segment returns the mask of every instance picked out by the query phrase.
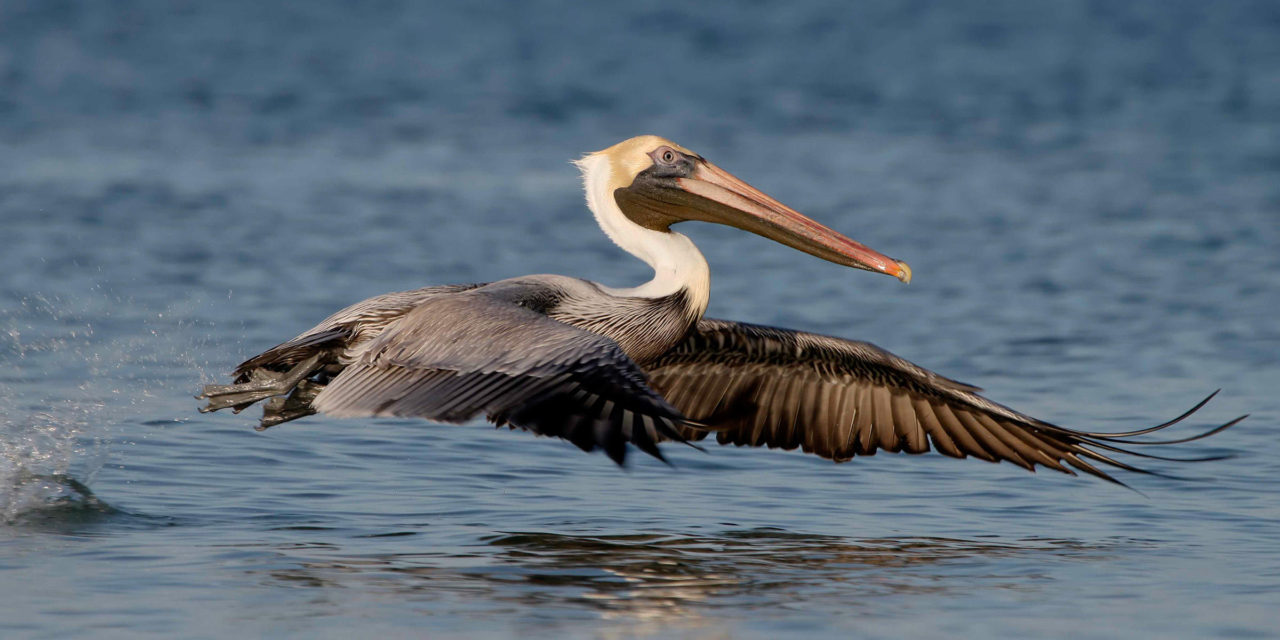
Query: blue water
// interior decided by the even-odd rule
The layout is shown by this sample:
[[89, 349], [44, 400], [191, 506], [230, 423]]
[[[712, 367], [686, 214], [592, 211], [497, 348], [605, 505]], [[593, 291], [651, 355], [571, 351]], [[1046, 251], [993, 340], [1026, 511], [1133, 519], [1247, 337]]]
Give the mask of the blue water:
[[[500, 4], [320, 1], [267, 9], [254, 2], [3, 1], [0, 13], [0, 635], [7, 637], [265, 636], [600, 637], [1270, 637], [1280, 628], [1280, 8], [1275, 2], [881, 2]], [[628, 287], [648, 277], [643, 265], [611, 246], [586, 213], [571, 158], [642, 132], [669, 136], [802, 211], [914, 267], [913, 283], [840, 268], [728, 228], [687, 226], [713, 266], [712, 315], [867, 339], [921, 364], [986, 388], [989, 397], [1066, 426], [1121, 430], [1166, 420], [1218, 387], [1224, 390], [1194, 421], [1206, 427], [1251, 412], [1238, 428], [1182, 448], [1189, 454], [1236, 454], [1235, 459], [1175, 469], [1195, 481], [1127, 477], [1140, 494], [1090, 479], [931, 456], [877, 456], [838, 465], [792, 452], [666, 447], [675, 468], [637, 457], [626, 471], [564, 443], [485, 427], [315, 417], [256, 434], [256, 415], [198, 414], [193, 394], [241, 361], [367, 295], [433, 284], [556, 272]]]

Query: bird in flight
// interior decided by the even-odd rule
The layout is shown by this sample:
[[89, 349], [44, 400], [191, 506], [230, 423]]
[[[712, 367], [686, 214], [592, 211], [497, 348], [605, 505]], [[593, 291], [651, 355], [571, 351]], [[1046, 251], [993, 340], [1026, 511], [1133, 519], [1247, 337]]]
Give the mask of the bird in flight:
[[1218, 457], [1171, 458], [1133, 449], [1190, 442], [1226, 430], [1244, 417], [1185, 438], [1165, 440], [1134, 439], [1169, 427], [1200, 409], [1212, 395], [1178, 418], [1153, 427], [1118, 433], [1087, 432], [1057, 426], [984, 398], [978, 388], [929, 371], [866, 342], [704, 317], [710, 286], [708, 263], [689, 238], [670, 227], [683, 221], [705, 221], [739, 228], [834, 263], [911, 280], [910, 268], [791, 209], [684, 147], [656, 136], [638, 136], [579, 159], [588, 206], [601, 228], [619, 247], [653, 267], [653, 279], [634, 288], [613, 288], [583, 279], [556, 275], [533, 275], [480, 284], [434, 286], [376, 296], [342, 309], [303, 333], [243, 362], [235, 370], [233, 384], [204, 386], [202, 413], [233, 407], [235, 413], [264, 400], [260, 430], [317, 413], [340, 417], [399, 416], [459, 424], [482, 415], [494, 423], [562, 438], [587, 451], [600, 449], [621, 465], [631, 445], [662, 460], [660, 441], [693, 442], [713, 434], [719, 443], [801, 450], [839, 462], [881, 451], [920, 454], [934, 449], [947, 456], [1009, 462], [1030, 470], [1041, 466], [1074, 475], [1079, 471], [1119, 483], [1108, 471], [1152, 472], [1116, 458], [1116, 454], [1176, 461], [1204, 461]]

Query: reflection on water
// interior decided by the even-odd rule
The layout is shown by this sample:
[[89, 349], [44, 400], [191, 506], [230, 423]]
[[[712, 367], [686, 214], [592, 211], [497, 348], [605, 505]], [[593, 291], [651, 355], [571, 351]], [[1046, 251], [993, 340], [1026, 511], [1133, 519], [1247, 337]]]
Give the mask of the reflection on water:
[[832, 600], [853, 613], [883, 608], [885, 598], [989, 589], [1036, 589], [1047, 577], [1039, 574], [1047, 561], [1098, 560], [1111, 556], [1114, 546], [1092, 546], [1068, 540], [1032, 539], [1009, 542], [935, 538], [857, 539], [796, 533], [766, 528], [709, 535], [658, 534], [585, 536], [550, 533], [508, 533], [481, 539], [478, 544], [424, 553], [346, 556], [338, 544], [293, 544], [272, 549], [286, 566], [248, 569], [264, 576], [274, 585], [310, 588], [355, 588], [433, 600], [463, 594], [491, 602], [506, 602], [550, 616], [563, 615], [566, 607], [633, 624], [699, 620], [725, 608], [778, 607], [791, 613]]

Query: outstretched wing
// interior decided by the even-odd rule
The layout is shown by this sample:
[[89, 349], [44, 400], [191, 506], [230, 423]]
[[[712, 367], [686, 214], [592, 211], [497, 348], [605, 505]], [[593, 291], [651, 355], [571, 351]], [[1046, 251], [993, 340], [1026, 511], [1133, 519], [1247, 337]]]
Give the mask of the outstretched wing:
[[[1127, 440], [1172, 425], [1201, 407], [1206, 401], [1172, 422], [1135, 432], [1110, 434], [1070, 430], [1027, 416], [977, 395], [978, 388], [940, 376], [870, 344], [802, 332], [704, 318], [682, 342], [648, 367], [652, 386], [688, 417], [716, 429], [721, 444], [796, 448], [841, 462], [878, 451], [924, 453], [933, 447], [945, 455], [962, 458], [972, 456], [994, 462], [1009, 461], [1032, 471], [1037, 464], [1074, 475], [1073, 468], [1117, 483], [1094, 464], [1150, 473], [1104, 454], [1115, 452], [1154, 458], [1160, 457], [1121, 449], [1118, 445], [1160, 444]], [[1167, 443], [1183, 442], [1209, 435], [1234, 425], [1239, 419], [1197, 436]], [[687, 429], [685, 435], [692, 440], [705, 436], [705, 431]]]
[[316, 410], [335, 416], [413, 416], [448, 422], [462, 422], [482, 413], [498, 424], [510, 424], [541, 434], [561, 437], [588, 451], [600, 447], [619, 464], [625, 459], [626, 441], [661, 459], [657, 443], [664, 439], [685, 440], [676, 429], [684, 417], [647, 386], [644, 374], [613, 340], [557, 321], [535, 311], [477, 290], [430, 298], [387, 327], [353, 364], [348, 365], [311, 403]]

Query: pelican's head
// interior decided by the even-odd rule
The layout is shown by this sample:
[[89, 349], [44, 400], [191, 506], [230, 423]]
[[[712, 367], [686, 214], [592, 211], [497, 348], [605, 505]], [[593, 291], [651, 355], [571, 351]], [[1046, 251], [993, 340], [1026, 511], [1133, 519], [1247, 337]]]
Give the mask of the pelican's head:
[[879, 253], [799, 213], [749, 185], [691, 151], [658, 136], [647, 135], [632, 138], [585, 157], [576, 163], [583, 169], [590, 199], [592, 181], [604, 181], [600, 193], [611, 194], [616, 206], [632, 223], [654, 231], [666, 232], [673, 223], [694, 220], [722, 224], [745, 230], [835, 263], [891, 275], [904, 282], [910, 282], [911, 271], [907, 264]]

